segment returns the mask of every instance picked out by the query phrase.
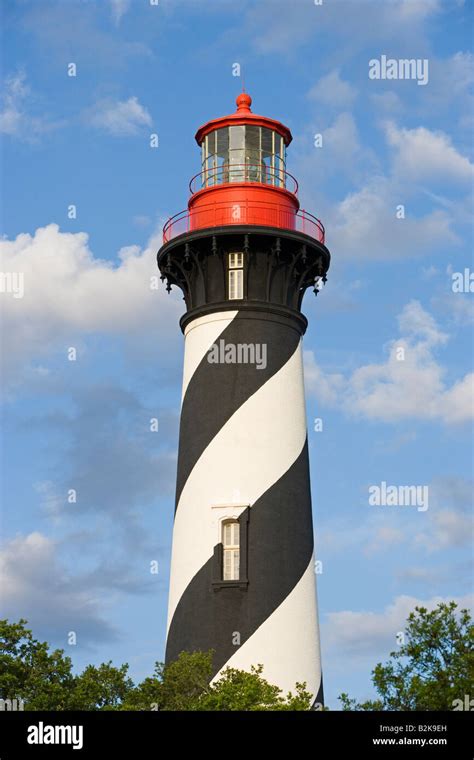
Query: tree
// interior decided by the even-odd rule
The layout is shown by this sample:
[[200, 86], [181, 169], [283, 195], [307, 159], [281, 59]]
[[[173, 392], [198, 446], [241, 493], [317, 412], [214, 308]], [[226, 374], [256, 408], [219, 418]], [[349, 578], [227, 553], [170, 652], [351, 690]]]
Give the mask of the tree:
[[71, 709], [86, 710], [114, 710], [121, 709], [121, 705], [133, 691], [134, 684], [131, 678], [127, 677], [128, 664], [124, 664], [119, 668], [114, 667], [111, 661], [97, 667], [89, 664], [80, 675], [76, 677], [73, 692], [71, 698]]
[[124, 709], [148, 710], [152, 709], [177, 711], [182, 710], [195, 710], [201, 698], [210, 691], [209, 685], [212, 675], [212, 651], [207, 653], [201, 652], [188, 653], [182, 651], [177, 660], [166, 666], [161, 662], [156, 663], [153, 677], [149, 677], [137, 686], [124, 705]]
[[280, 711], [284, 710], [301, 711], [311, 709], [312, 701], [312, 695], [306, 691], [305, 684], [296, 683], [296, 696], [289, 692], [285, 699], [279, 687], [270, 684], [262, 677], [263, 665], [251, 666], [251, 673], [231, 668], [226, 668], [221, 677], [212, 687], [209, 692], [201, 697], [197, 709], [201, 710], [224, 711]]
[[71, 659], [64, 656], [63, 650], [56, 650], [50, 653], [47, 642], [42, 643], [33, 638], [31, 630], [26, 628], [27, 621], [21, 618], [18, 623], [10, 623], [6, 620], [0, 620], [0, 699], [22, 699], [25, 703], [25, 709], [34, 710], [63, 710], [70, 709], [70, 700], [74, 684]]
[[305, 684], [296, 684], [296, 695], [290, 693], [284, 698], [280, 689], [270, 684], [262, 677], [263, 665], [253, 666], [250, 673], [227, 667], [218, 681], [211, 684], [213, 651], [207, 652], [181, 653], [177, 660], [166, 666], [161, 663], [156, 663], [154, 678], [146, 678], [131, 694], [124, 705], [124, 709], [136, 709], [140, 710], [155, 709], [167, 711], [185, 710], [196, 711], [228, 711], [309, 710], [312, 703], [312, 697], [305, 689]]
[[111, 663], [94, 666], [87, 666], [82, 674], [78, 676], [72, 673], [72, 661], [59, 648], [50, 653], [48, 644], [34, 639], [31, 630], [26, 628], [27, 621], [22, 619], [17, 623], [10, 623], [6, 620], [0, 620], [0, 698], [6, 700], [23, 699], [25, 710], [83, 710], [118, 709], [122, 701], [133, 687], [133, 682], [126, 678], [128, 664], [118, 669], [113, 667]]
[[279, 688], [268, 683], [262, 676], [263, 669], [261, 665], [252, 668], [250, 673], [235, 669], [227, 668], [217, 683], [211, 684], [213, 652], [182, 652], [177, 660], [166, 665], [157, 661], [153, 676], [145, 678], [137, 687], [128, 676], [128, 663], [116, 668], [110, 661], [97, 666], [88, 664], [81, 674], [73, 675], [71, 659], [59, 648], [50, 653], [48, 643], [35, 640], [30, 630], [26, 628], [27, 621], [22, 619], [17, 623], [10, 623], [6, 620], [0, 621], [0, 699], [23, 699], [25, 710], [164, 710], [168, 711], [279, 710], [308, 710], [311, 706], [311, 696], [305, 689], [305, 684], [296, 684], [296, 693], [283, 696]]
[[416, 607], [414, 612], [410, 613], [405, 630], [405, 642], [398, 650], [390, 653], [391, 660], [384, 665], [378, 663], [372, 673], [373, 684], [379, 696], [377, 700], [359, 703], [344, 693], [339, 697], [344, 710], [376, 710], [399, 711], [409, 710], [424, 711], [452, 710], [455, 700], [462, 699], [472, 692], [474, 680], [474, 629], [469, 611], [465, 609], [458, 611], [455, 601], [448, 604], [440, 603], [430, 613], [425, 607]]

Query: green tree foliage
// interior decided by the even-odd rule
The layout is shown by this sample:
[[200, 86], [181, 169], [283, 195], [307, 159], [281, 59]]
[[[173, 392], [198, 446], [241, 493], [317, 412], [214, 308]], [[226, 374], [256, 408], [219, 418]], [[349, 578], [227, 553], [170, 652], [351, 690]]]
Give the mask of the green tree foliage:
[[[26, 710], [180, 710], [205, 711], [310, 710], [312, 699], [304, 684], [296, 684], [294, 693], [283, 695], [280, 689], [264, 680], [262, 665], [252, 667], [250, 673], [228, 667], [216, 683], [210, 683], [212, 674], [212, 652], [181, 653], [178, 659], [166, 666], [156, 662], [154, 673], [135, 686], [129, 677], [127, 663], [118, 668], [110, 662], [97, 666], [89, 665], [78, 675], [73, 673], [71, 660], [60, 648], [50, 652], [47, 643], [35, 640], [24, 619], [15, 624], [0, 619], [0, 699], [24, 700]], [[379, 698], [360, 703], [344, 694], [339, 697], [344, 710], [451, 710], [456, 701], [474, 694], [474, 629], [468, 610], [458, 610], [455, 603], [440, 604], [431, 612], [419, 606], [408, 617], [403, 645], [391, 655], [386, 665], [378, 664], [371, 675]]]
[[127, 663], [118, 668], [110, 662], [95, 666], [89, 664], [80, 675], [73, 675], [71, 659], [58, 649], [50, 653], [48, 643], [36, 641], [23, 619], [16, 623], [10, 623], [6, 620], [0, 620], [0, 699], [24, 699], [24, 710], [162, 710], [172, 711], [187, 710], [196, 711], [213, 710], [309, 710], [312, 700], [304, 684], [296, 684], [296, 692], [285, 697], [279, 688], [268, 683], [262, 676], [263, 666], [253, 667], [250, 673], [234, 669], [227, 668], [222, 678], [215, 684], [210, 684], [212, 673], [212, 652], [181, 653], [178, 659], [167, 666], [156, 662], [154, 673], [135, 686], [129, 677]]
[[157, 662], [153, 676], [146, 679], [137, 686], [133, 693], [129, 695], [124, 709], [149, 710], [196, 710], [201, 698], [209, 692], [211, 688], [209, 684], [212, 676], [212, 653], [196, 652], [192, 653], [182, 652], [177, 660], [166, 666], [162, 663]]
[[455, 700], [464, 700], [465, 695], [474, 695], [474, 628], [468, 609], [458, 610], [455, 601], [448, 604], [440, 603], [432, 612], [422, 607], [416, 607], [407, 620], [403, 645], [396, 651], [390, 653], [390, 660], [385, 665], [378, 663], [372, 673], [372, 680], [380, 699], [359, 703], [344, 693], [339, 697], [343, 710], [432, 711], [452, 710]]
[[50, 653], [48, 644], [34, 639], [30, 630], [26, 629], [26, 620], [22, 619], [17, 623], [10, 623], [6, 620], [0, 620], [0, 699], [24, 699], [25, 709], [36, 710], [47, 710], [51, 709], [64, 710], [70, 709], [70, 700], [74, 684], [74, 677], [72, 673], [72, 663], [70, 657], [64, 657], [63, 650], [56, 650]]
[[84, 670], [81, 675], [76, 678], [71, 699], [72, 709], [85, 710], [111, 710], [122, 709], [121, 705], [133, 691], [134, 687], [132, 679], [127, 677], [128, 665], [124, 664], [119, 668], [114, 667], [110, 661], [99, 666], [88, 665]]
[[223, 675], [210, 691], [201, 698], [198, 709], [202, 710], [223, 711], [244, 711], [307, 710], [311, 709], [312, 695], [306, 691], [305, 684], [296, 683], [296, 696], [289, 692], [286, 698], [282, 696], [282, 691], [276, 686], [269, 684], [262, 676], [263, 666], [251, 666], [251, 673], [231, 668], [225, 668]]
[[181, 653], [177, 660], [165, 667], [160, 662], [156, 665], [154, 677], [145, 679], [128, 698], [124, 709], [136, 709], [140, 710], [155, 709], [170, 711], [177, 710], [206, 711], [230, 711], [309, 710], [312, 702], [311, 696], [305, 689], [305, 684], [296, 684], [296, 695], [290, 693], [284, 698], [279, 688], [268, 683], [262, 676], [263, 669], [261, 665], [251, 668], [251, 673], [226, 667], [221, 678], [215, 684], [210, 684], [212, 673], [212, 652]]

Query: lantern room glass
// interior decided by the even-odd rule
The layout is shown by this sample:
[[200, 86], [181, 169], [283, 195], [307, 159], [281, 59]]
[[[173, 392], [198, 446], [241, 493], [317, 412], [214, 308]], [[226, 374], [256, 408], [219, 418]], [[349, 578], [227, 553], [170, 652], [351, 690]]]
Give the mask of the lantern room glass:
[[275, 131], [264, 127], [252, 125], [235, 125], [215, 130], [207, 135], [202, 142], [202, 187], [210, 187], [220, 184], [236, 182], [256, 182], [285, 188], [285, 145], [283, 137]]

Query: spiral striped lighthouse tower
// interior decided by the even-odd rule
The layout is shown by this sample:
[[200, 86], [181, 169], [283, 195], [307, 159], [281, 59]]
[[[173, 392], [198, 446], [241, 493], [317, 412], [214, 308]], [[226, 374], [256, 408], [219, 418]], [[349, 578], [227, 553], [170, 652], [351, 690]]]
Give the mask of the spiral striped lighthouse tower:
[[191, 181], [188, 208], [167, 221], [157, 264], [169, 291], [174, 284], [183, 291], [186, 311], [179, 322], [186, 339], [169, 601], [166, 662], [176, 659], [181, 651], [214, 650], [213, 674], [216, 679], [226, 666], [249, 670], [252, 665], [263, 664], [263, 677], [285, 690], [294, 690], [296, 681], [306, 683], [316, 702], [323, 702], [313, 543], [313, 532], [302, 357], [302, 338], [308, 323], [301, 310], [304, 293], [310, 286], [317, 292], [321, 281], [325, 282], [330, 258], [320, 220], [300, 209], [297, 182], [286, 170], [286, 149], [292, 140], [290, 130], [279, 121], [252, 113], [249, 94], [238, 95], [236, 113], [209, 121], [198, 129], [195, 138], [202, 151], [202, 170]]

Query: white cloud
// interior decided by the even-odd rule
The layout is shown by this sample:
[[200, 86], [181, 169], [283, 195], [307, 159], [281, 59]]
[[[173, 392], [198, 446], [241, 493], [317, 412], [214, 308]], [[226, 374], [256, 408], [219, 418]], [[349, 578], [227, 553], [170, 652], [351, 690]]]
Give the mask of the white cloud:
[[[350, 551], [370, 556], [381, 551], [385, 555], [394, 547], [404, 547], [403, 564], [413, 551], [419, 559], [422, 551], [425, 559], [434, 553], [442, 551], [444, 557], [447, 549], [454, 549], [458, 557], [461, 547], [471, 548], [473, 528], [471, 514], [472, 491], [473, 481], [452, 477], [437, 477], [428, 484], [429, 507], [427, 511], [422, 513], [409, 513], [403, 508], [374, 508], [368, 504], [368, 486], [364, 487], [365, 499], [357, 508], [357, 517], [349, 518], [333, 518], [322, 527], [318, 533], [318, 545], [329, 555], [345, 554], [346, 559]], [[398, 567], [400, 563], [400, 549], [394, 555]]]
[[458, 548], [465, 545], [471, 545], [473, 528], [471, 515], [459, 510], [447, 509], [442, 509], [435, 512], [432, 517], [433, 523], [433, 530], [429, 537], [420, 534], [418, 543], [422, 543], [426, 540], [426, 548], [430, 551], [453, 547]]
[[[418, 257], [461, 244], [455, 225], [470, 224], [470, 195], [451, 201], [423, 186], [422, 181], [426, 179], [427, 187], [436, 182], [444, 186], [452, 180], [465, 185], [467, 179], [473, 175], [473, 164], [452, 145], [449, 136], [420, 127], [413, 129], [400, 128], [389, 122], [382, 125], [389, 148], [389, 169], [384, 173], [373, 149], [362, 146], [355, 119], [351, 113], [343, 112], [326, 129], [312, 127], [310, 132], [321, 131], [323, 136], [322, 148], [298, 148], [310, 145], [306, 134], [296, 141], [294, 159], [302, 196], [322, 219], [328, 231], [327, 236], [329, 248], [338, 251], [338, 258], [382, 260]], [[315, 187], [314, 178], [315, 174], [322, 181], [334, 176], [347, 176], [358, 189], [348, 192], [338, 203], [330, 202], [324, 192]], [[426, 196], [432, 200], [432, 210], [418, 211], [421, 192], [422, 210], [426, 205]]]
[[441, 113], [448, 112], [451, 116], [450, 121], [456, 123], [455, 109], [459, 106], [464, 113], [461, 117], [459, 126], [469, 126], [472, 122], [472, 113], [474, 102], [474, 97], [472, 93], [472, 86], [474, 82], [474, 55], [470, 52], [459, 51], [447, 58], [437, 58], [431, 55], [429, 61], [430, 81], [423, 98], [415, 108], [418, 113], [429, 113], [437, 116]]
[[109, 640], [115, 638], [115, 632], [100, 614], [101, 606], [89, 584], [73, 578], [59, 562], [57, 543], [37, 531], [25, 536], [17, 536], [6, 543], [0, 552], [0, 574], [2, 578], [2, 603], [3, 615], [13, 621], [25, 616], [33, 630], [50, 639], [67, 643], [68, 631], [75, 631], [80, 642], [85, 645], [92, 641]]
[[[457, 477], [436, 477], [429, 486], [430, 505], [428, 518], [424, 530], [420, 530], [413, 535], [411, 542], [416, 553], [422, 546], [428, 554], [454, 548], [458, 554], [462, 547], [470, 548], [472, 544], [473, 530], [472, 513], [472, 503], [473, 481]], [[406, 542], [410, 542], [410, 537], [406, 535]]]
[[357, 94], [357, 90], [346, 81], [342, 80], [338, 69], [335, 69], [323, 77], [312, 87], [308, 93], [308, 97], [318, 105], [331, 106], [337, 108], [349, 108], [353, 102]]
[[125, 14], [130, 8], [131, 0], [110, 0], [111, 6], [112, 17], [115, 23], [118, 25]]
[[[305, 352], [305, 379], [308, 390], [323, 403], [339, 407], [347, 414], [385, 422], [393, 422], [405, 419], [417, 419], [436, 420], [449, 424], [466, 422], [474, 417], [473, 392], [474, 374], [467, 374], [449, 386], [444, 383], [445, 370], [436, 360], [434, 353], [436, 347], [445, 343], [449, 336], [441, 332], [433, 318], [416, 300], [407, 304], [399, 316], [400, 337], [389, 342], [388, 348], [389, 356], [385, 362], [358, 367], [349, 377], [325, 373], [317, 364], [311, 352]], [[400, 360], [402, 348], [404, 359]]]
[[451, 293], [444, 294], [444, 297], [437, 297], [434, 300], [438, 308], [442, 307], [450, 314], [455, 324], [463, 326], [474, 324], [474, 302], [471, 294]]
[[395, 173], [407, 181], [417, 181], [428, 180], [436, 178], [463, 182], [472, 181], [474, 174], [474, 165], [454, 148], [448, 135], [441, 132], [434, 132], [421, 126], [414, 129], [398, 128], [391, 121], [384, 126], [389, 145], [396, 149], [394, 167]]
[[411, 337], [421, 339], [429, 347], [445, 343], [448, 339], [448, 335], [440, 330], [433, 316], [423, 309], [421, 305], [418, 301], [411, 301], [403, 310], [398, 317], [398, 323], [401, 332]]
[[381, 525], [375, 529], [372, 542], [368, 544], [366, 552], [370, 554], [377, 551], [386, 551], [388, 547], [398, 545], [403, 541], [404, 537], [403, 531], [396, 527], [391, 525]]
[[141, 105], [136, 97], [131, 97], [125, 101], [102, 100], [86, 112], [86, 119], [89, 124], [110, 134], [117, 137], [130, 136], [136, 135], [145, 127], [149, 127], [153, 124], [151, 116], [145, 107]]
[[[300, 183], [301, 193], [321, 217], [328, 231], [328, 243], [330, 248], [337, 250], [339, 258], [382, 260], [419, 256], [453, 245], [459, 245], [460, 239], [452, 227], [456, 221], [462, 222], [460, 211], [464, 203], [446, 204], [438, 196], [433, 196], [434, 209], [415, 215], [413, 198], [420, 190], [407, 174], [407, 170], [398, 150], [392, 152], [390, 169], [386, 175], [382, 173], [374, 151], [361, 145], [358, 129], [352, 114], [343, 112], [323, 131], [323, 148], [300, 151], [295, 154], [296, 173]], [[338, 203], [329, 203], [326, 195], [314, 188], [314, 174], [321, 179], [337, 176], [347, 175], [358, 189], [349, 193]], [[393, 128], [397, 135], [402, 133]]]
[[396, 649], [396, 636], [398, 632], [404, 631], [408, 615], [419, 605], [432, 610], [441, 602], [457, 601], [459, 608], [471, 608], [473, 600], [472, 594], [461, 597], [446, 597], [436, 596], [423, 600], [407, 595], [399, 595], [381, 612], [342, 610], [344, 611], [327, 613], [323, 628], [322, 639], [326, 649], [341, 662], [347, 663], [347, 657], [353, 661], [371, 659], [374, 665], [378, 659], [387, 659], [390, 652]]
[[361, 147], [357, 128], [353, 115], [347, 112], [343, 112], [334, 120], [333, 124], [324, 130], [323, 135], [323, 140], [322, 157], [326, 164], [330, 164], [333, 171], [337, 167], [346, 166], [352, 162], [355, 163], [360, 157]]
[[441, 9], [441, 4], [440, 0], [401, 0], [397, 2], [397, 0], [391, 0], [392, 4], [397, 7], [397, 11], [401, 20], [411, 23], [419, 19], [423, 19], [437, 12]]
[[325, 372], [317, 363], [313, 351], [304, 350], [304, 372], [305, 386], [307, 390], [317, 396], [318, 400], [322, 403], [331, 406], [335, 406], [340, 398], [340, 394], [344, 391], [346, 384], [346, 380], [342, 374], [330, 373]]
[[27, 83], [25, 71], [20, 71], [5, 78], [3, 93], [3, 106], [0, 115], [0, 133], [16, 137], [26, 142], [35, 142], [42, 135], [64, 125], [65, 121], [52, 121], [44, 117], [39, 117], [30, 113], [29, 108], [32, 99], [31, 89]]
[[[402, 191], [391, 178], [375, 176], [361, 189], [349, 194], [338, 204], [329, 209], [324, 220], [328, 231], [329, 247], [338, 251], [339, 255], [352, 259], [354, 257], [379, 260], [421, 256], [442, 246], [459, 244], [459, 240], [452, 228], [452, 216], [448, 211], [436, 209], [421, 216], [414, 216], [406, 200], [411, 189], [407, 188]], [[405, 206], [405, 218], [397, 218], [397, 210], [400, 205]]]
[[474, 54], [471, 52], [457, 51], [447, 62], [448, 65], [443, 67], [446, 72], [447, 80], [447, 84], [450, 89], [463, 94], [474, 82]]
[[0, 115], [0, 128], [3, 133], [8, 134], [15, 134], [19, 131], [22, 120], [24, 117], [20, 109], [22, 103], [25, 99], [30, 89], [26, 86], [26, 76], [24, 71], [6, 78], [4, 89], [4, 109]]
[[[319, 115], [310, 127], [295, 137], [292, 155], [292, 165], [300, 186], [301, 197], [305, 196], [305, 201], [312, 198], [318, 192], [313, 178], [318, 177], [317, 187], [324, 188], [324, 183], [331, 178], [337, 178], [339, 182], [349, 179], [351, 183], [360, 186], [365, 182], [368, 174], [379, 170], [378, 161], [372, 148], [363, 146], [354, 116], [349, 111], [342, 111], [326, 126], [322, 127]], [[340, 216], [334, 209], [333, 204], [329, 205], [325, 193], [319, 191], [319, 197], [313, 206], [318, 207], [322, 203], [328, 206], [326, 213], [334, 214], [334, 220], [327, 218], [333, 228]], [[322, 134], [322, 147], [314, 147], [314, 134]]]
[[19, 299], [5, 292], [1, 297], [4, 346], [4, 371], [19, 369], [58, 348], [77, 344], [73, 342], [83, 335], [98, 332], [134, 337], [134, 343], [139, 336], [162, 340], [163, 345], [169, 345], [169, 324], [177, 321], [182, 307], [177, 293], [169, 297], [158, 280], [158, 290], [150, 288], [151, 278], [160, 275], [156, 266], [156, 253], [161, 244], [161, 235], [157, 234], [151, 237], [145, 250], [135, 246], [120, 249], [117, 263], [95, 258], [88, 246], [88, 234], [61, 232], [55, 223], [36, 230], [35, 235], [21, 234], [15, 239], [0, 241], [1, 269], [5, 272], [18, 272], [24, 274], [24, 297]]
[[446, 421], [454, 423], [467, 421], [474, 417], [474, 373], [470, 373], [453, 385], [450, 389], [445, 391], [444, 395], [440, 400], [445, 403], [446, 407], [444, 417]]

